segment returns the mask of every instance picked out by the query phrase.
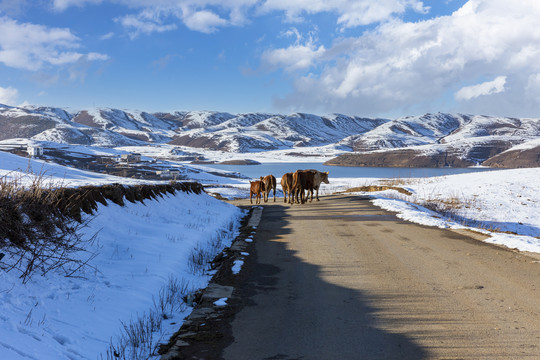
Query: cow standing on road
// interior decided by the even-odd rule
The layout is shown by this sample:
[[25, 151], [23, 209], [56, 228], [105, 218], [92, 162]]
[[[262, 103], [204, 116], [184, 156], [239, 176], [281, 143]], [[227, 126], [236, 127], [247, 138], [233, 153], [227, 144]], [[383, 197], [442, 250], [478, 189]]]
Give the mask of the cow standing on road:
[[260, 180], [255, 181], [251, 182], [250, 180], [250, 203], [253, 204], [252, 197], [254, 194], [256, 197], [256, 204], [260, 204], [261, 196], [261, 192], [265, 191], [264, 190], [264, 186], [263, 177], [261, 177]]
[[320, 184], [324, 182], [324, 183], [329, 184], [329, 182], [328, 178], [329, 172], [321, 172], [317, 170], [312, 169], [308, 170], [305, 170], [311, 172], [314, 174], [313, 183], [313, 188], [311, 191], [311, 198], [310, 203], [313, 199], [313, 190], [317, 191], [316, 192], [316, 201], [320, 201], [318, 194], [319, 192]]
[[277, 183], [276, 178], [272, 175], [268, 175], [263, 178], [264, 187], [263, 193], [264, 195], [264, 202], [268, 202], [269, 195], [271, 190], [273, 189], [274, 201], [275, 202], [276, 201], [276, 197]]
[[[291, 172], [284, 174], [281, 179], [281, 184], [284, 195], [284, 202], [287, 203], [291, 203], [294, 199], [292, 195], [293, 183], [293, 174], [294, 173]], [[288, 201], [287, 202], [287, 197], [288, 197]]]
[[293, 204], [296, 199], [296, 203], [305, 203], [304, 196], [304, 191], [311, 191], [313, 195], [314, 182], [313, 184], [314, 179], [314, 175], [311, 171], [301, 170], [297, 170], [293, 175], [293, 190], [292, 188], [293, 196]]

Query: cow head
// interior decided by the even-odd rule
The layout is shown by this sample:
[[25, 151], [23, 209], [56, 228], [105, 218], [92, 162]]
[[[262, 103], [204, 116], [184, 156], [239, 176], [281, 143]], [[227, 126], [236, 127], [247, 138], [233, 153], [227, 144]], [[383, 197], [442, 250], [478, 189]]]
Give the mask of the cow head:
[[329, 172], [323, 172], [321, 173], [322, 175], [322, 179], [321, 181], [327, 184], [329, 184], [329, 182], [328, 178]]

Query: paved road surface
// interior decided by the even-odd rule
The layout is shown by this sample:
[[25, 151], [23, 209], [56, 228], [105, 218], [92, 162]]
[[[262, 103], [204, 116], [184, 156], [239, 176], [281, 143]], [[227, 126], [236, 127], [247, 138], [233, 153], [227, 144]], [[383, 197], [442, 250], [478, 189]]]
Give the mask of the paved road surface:
[[342, 195], [325, 197], [321, 201], [310, 204], [289, 206], [280, 202], [264, 204], [263, 216], [254, 239], [255, 252], [244, 270], [247, 278], [238, 293], [245, 297], [246, 304], [235, 316], [231, 324], [233, 340], [223, 351], [223, 358], [232, 360], [255, 359], [540, 359], [540, 264], [537, 259], [486, 244], [455, 232], [420, 226], [401, 221], [391, 214], [374, 207], [366, 199]]

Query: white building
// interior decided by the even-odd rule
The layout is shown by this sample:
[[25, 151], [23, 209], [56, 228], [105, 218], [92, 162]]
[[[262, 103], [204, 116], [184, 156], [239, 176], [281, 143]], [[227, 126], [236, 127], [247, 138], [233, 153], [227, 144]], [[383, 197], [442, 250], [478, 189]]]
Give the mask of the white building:
[[30, 157], [42, 157], [44, 154], [43, 147], [39, 146], [29, 145], [27, 148], [27, 152]]
[[141, 154], [137, 153], [130, 153], [128, 154], [122, 154], [121, 156], [121, 160], [130, 163], [136, 163], [141, 161]]
[[180, 171], [178, 170], [171, 170], [168, 169], [164, 170], [156, 171], [156, 175], [160, 176], [162, 178], [171, 178], [175, 179], [180, 175]]

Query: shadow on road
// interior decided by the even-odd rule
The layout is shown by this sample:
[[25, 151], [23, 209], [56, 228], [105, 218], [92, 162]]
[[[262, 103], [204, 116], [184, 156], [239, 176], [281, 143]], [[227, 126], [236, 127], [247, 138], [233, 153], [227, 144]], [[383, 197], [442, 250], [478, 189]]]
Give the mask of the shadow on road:
[[[361, 359], [423, 359], [427, 357], [427, 352], [403, 334], [385, 331], [377, 327], [377, 314], [376, 301], [360, 291], [326, 282], [321, 267], [305, 262], [288, 245], [297, 230], [292, 229], [288, 221], [290, 205], [274, 205], [265, 207], [262, 220], [256, 232], [254, 246], [242, 272], [241, 284], [235, 291], [235, 297], [242, 303], [231, 325], [233, 337], [227, 337], [229, 343], [222, 353], [224, 359]], [[308, 217], [312, 209], [305, 207], [300, 216]], [[344, 268], [335, 271], [348, 271]]]

